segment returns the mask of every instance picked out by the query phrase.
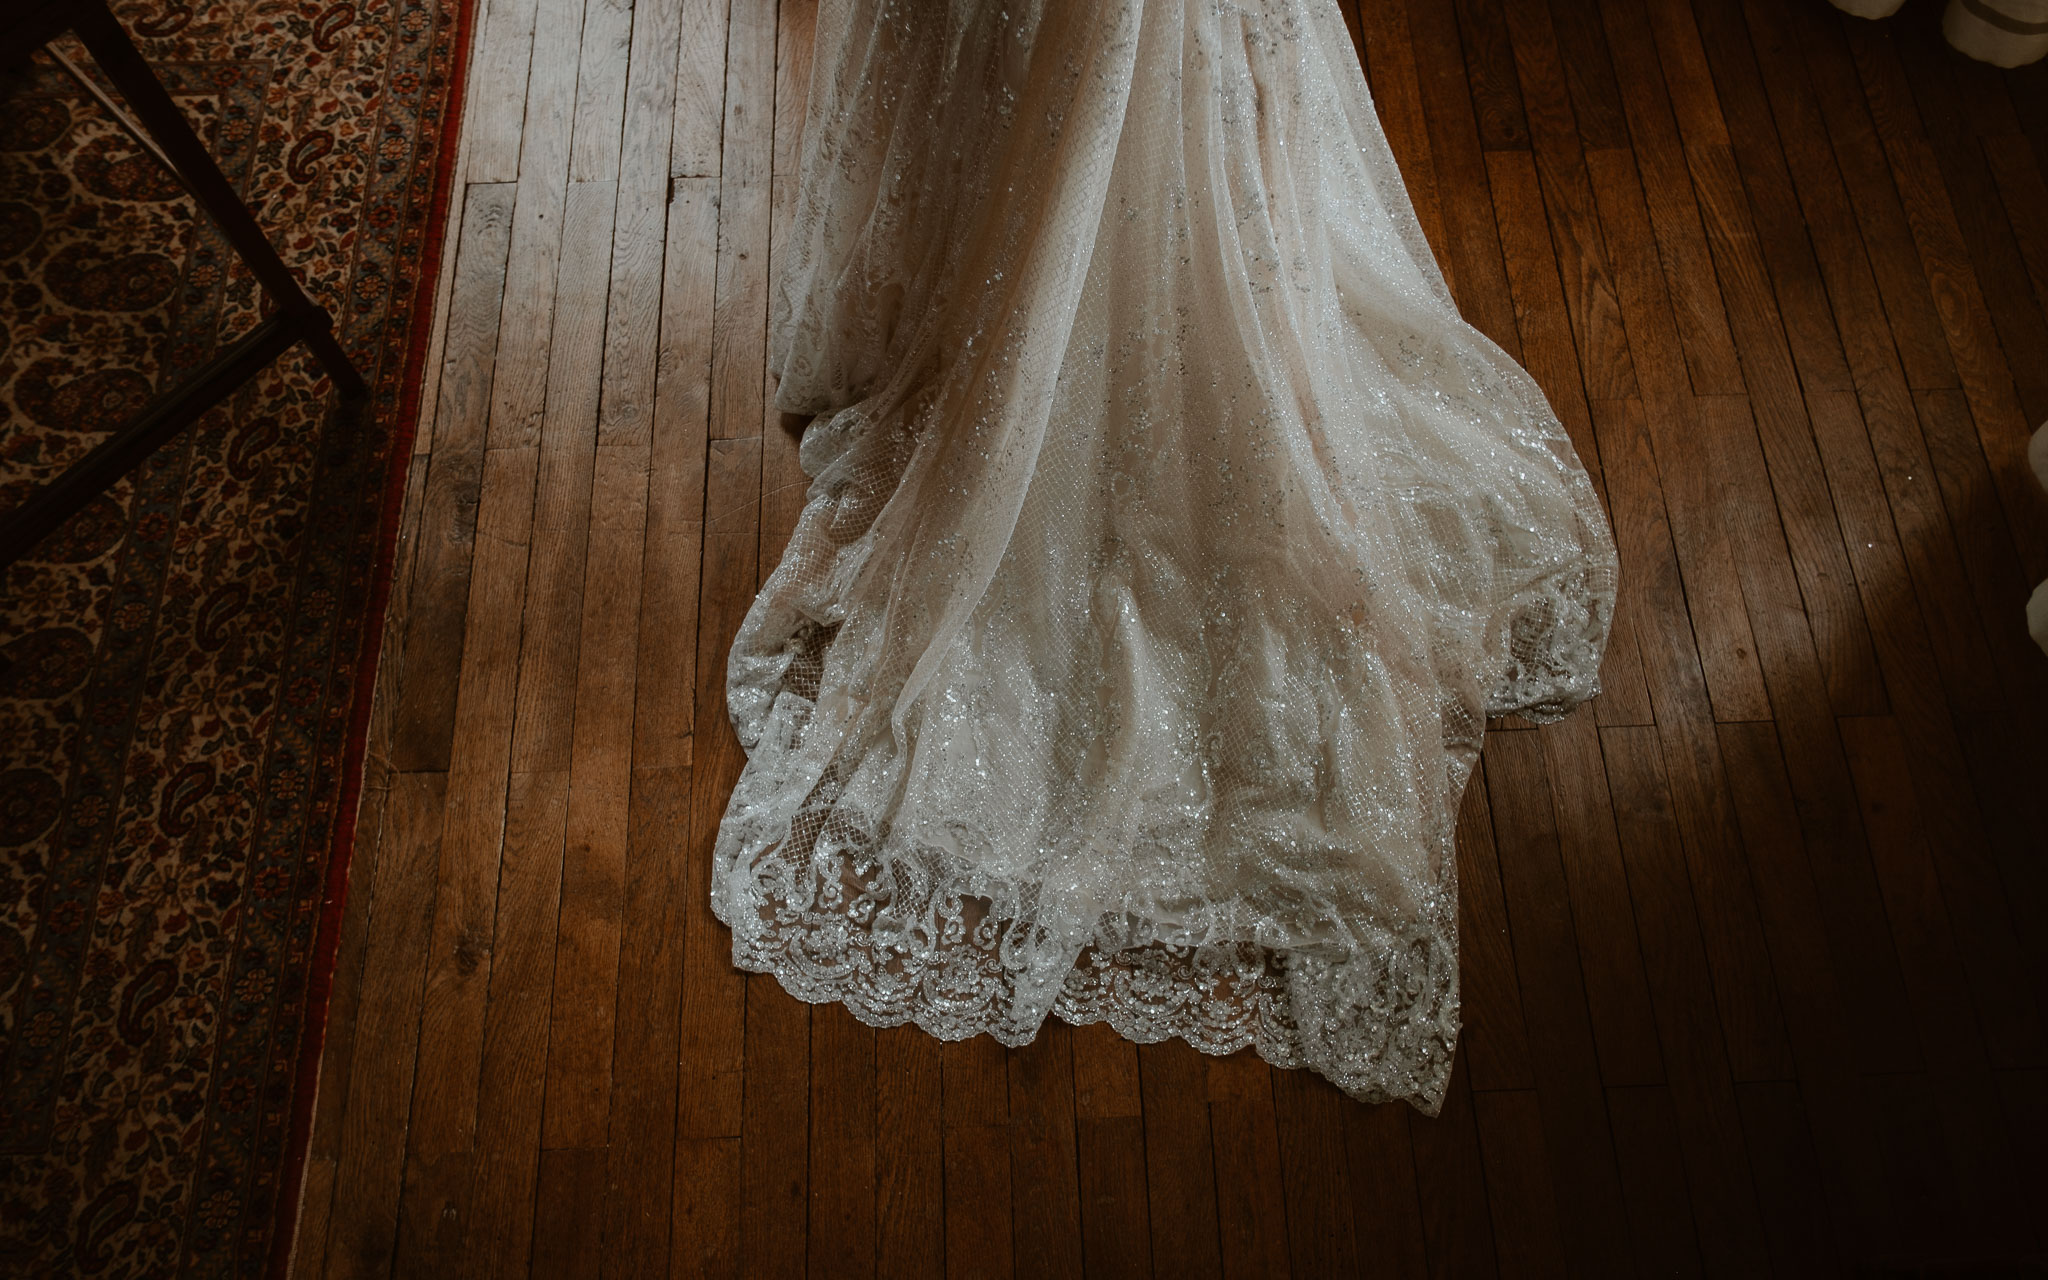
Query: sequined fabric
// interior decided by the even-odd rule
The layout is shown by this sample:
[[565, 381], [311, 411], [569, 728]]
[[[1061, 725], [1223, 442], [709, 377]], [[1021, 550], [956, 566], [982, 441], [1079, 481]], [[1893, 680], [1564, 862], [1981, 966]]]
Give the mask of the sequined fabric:
[[742, 968], [770, 973], [803, 1000], [843, 1002], [866, 1022], [1025, 1043], [1049, 1015], [1222, 1054], [1250, 1045], [1275, 1064], [1310, 1066], [1359, 1098], [1440, 1105], [1458, 1025], [1453, 820], [1490, 712], [1555, 717], [1591, 695], [1616, 593], [1614, 548], [1586, 475], [1532, 380], [1458, 316], [1417, 224], [1331, 0], [823, 1], [790, 246], [776, 265], [770, 356], [784, 410], [818, 414], [801, 447], [813, 488], [785, 555], [748, 614], [729, 657], [729, 707], [749, 758], [717, 839], [713, 897]]

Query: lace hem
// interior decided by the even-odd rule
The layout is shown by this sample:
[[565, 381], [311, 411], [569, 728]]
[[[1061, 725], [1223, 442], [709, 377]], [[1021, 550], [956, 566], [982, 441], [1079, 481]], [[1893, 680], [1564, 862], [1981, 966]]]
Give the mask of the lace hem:
[[1516, 714], [1540, 723], [1557, 721], [1599, 693], [1599, 666], [1611, 622], [1613, 591], [1596, 589], [1585, 565], [1546, 579], [1523, 594], [1510, 611], [1505, 647], [1505, 669], [1486, 705], [1487, 716]]
[[[1147, 1044], [1178, 1036], [1203, 1053], [1223, 1055], [1250, 1047], [1274, 1067], [1310, 1067], [1362, 1102], [1408, 1101], [1426, 1114], [1436, 1115], [1446, 1087], [1459, 1023], [1454, 874], [1429, 909], [1399, 932], [1371, 922], [1369, 910], [1317, 900], [1292, 901], [1283, 915], [1272, 902], [1181, 902], [1173, 911], [1141, 903], [1083, 920], [1046, 888], [1044, 876], [1010, 878], [983, 872], [953, 852], [890, 835], [887, 822], [871, 824], [844, 803], [844, 779], [831, 772], [809, 787], [801, 781], [802, 738], [814, 708], [808, 698], [785, 690], [752, 739], [751, 759], [733, 795], [716, 856], [712, 901], [716, 915], [732, 929], [735, 967], [774, 976], [789, 994], [810, 1003], [840, 1003], [871, 1027], [914, 1024], [945, 1041], [986, 1034], [1013, 1048], [1032, 1041], [1048, 1015], [1076, 1025], [1105, 1021], [1124, 1038]], [[777, 820], [792, 793], [807, 796], [786, 824]], [[1316, 922], [1304, 936], [1285, 937], [1287, 920]], [[963, 823], [952, 831], [963, 848], [981, 844]]]
[[1177, 1037], [1204, 1054], [1227, 1055], [1249, 1047], [1273, 1067], [1313, 1069], [1363, 1103], [1405, 1100], [1427, 1115], [1437, 1115], [1448, 1082], [1459, 1018], [1455, 939], [1425, 928], [1327, 956], [1248, 943], [1144, 940], [1145, 925], [1105, 919], [1085, 943], [1064, 942], [1028, 914], [1035, 889], [997, 885], [955, 866], [939, 851], [877, 863], [831, 853], [801, 862], [770, 853], [749, 867], [729, 866], [714, 906], [732, 930], [735, 967], [773, 976], [789, 994], [810, 1004], [840, 1003], [867, 1026], [914, 1025], [944, 1041], [987, 1035], [1013, 1048], [1033, 1041], [1048, 1014], [1075, 1026], [1101, 1022], [1135, 1043], [1155, 1043]]

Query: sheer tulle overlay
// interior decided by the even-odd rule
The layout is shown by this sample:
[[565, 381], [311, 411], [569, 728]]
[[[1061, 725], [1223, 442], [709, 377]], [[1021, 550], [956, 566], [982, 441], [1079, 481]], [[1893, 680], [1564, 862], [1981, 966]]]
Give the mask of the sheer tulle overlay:
[[1615, 554], [1591, 486], [1558, 422], [1525, 372], [1460, 319], [1423, 240], [1332, 0], [822, 0], [795, 212], [775, 272], [770, 359], [783, 409], [817, 415], [801, 445], [812, 488], [788, 549], [747, 616], [729, 658], [729, 709], [749, 757], [717, 839], [713, 897], [742, 968], [770, 973], [802, 1000], [843, 1002], [863, 1021], [1022, 1044], [1051, 1016], [1223, 1054], [1250, 1045], [1273, 1064], [1309, 1066], [1359, 1098], [1440, 1105], [1458, 1026], [1453, 820], [1490, 712], [1554, 718], [1592, 694], [1615, 596]]

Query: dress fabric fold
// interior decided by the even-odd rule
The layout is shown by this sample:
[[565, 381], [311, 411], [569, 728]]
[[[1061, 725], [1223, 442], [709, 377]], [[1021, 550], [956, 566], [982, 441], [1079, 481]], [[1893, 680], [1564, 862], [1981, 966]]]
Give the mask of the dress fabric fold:
[[1556, 718], [1593, 694], [1616, 594], [1616, 559], [1602, 511], [1570, 441], [1527, 373], [1459, 316], [1418, 226], [1334, 0], [821, 0], [794, 205], [772, 266], [769, 364], [781, 410], [812, 415], [800, 451], [812, 487], [786, 550], [743, 622], [728, 660], [728, 708], [749, 758], [716, 837], [712, 895], [741, 969], [772, 974], [799, 999], [842, 1002], [862, 1021], [1022, 1044], [1051, 1016], [1222, 1054], [1250, 1046], [1275, 1065], [1311, 1067], [1357, 1098], [1440, 1106], [1458, 1030], [1455, 817], [1490, 714]]

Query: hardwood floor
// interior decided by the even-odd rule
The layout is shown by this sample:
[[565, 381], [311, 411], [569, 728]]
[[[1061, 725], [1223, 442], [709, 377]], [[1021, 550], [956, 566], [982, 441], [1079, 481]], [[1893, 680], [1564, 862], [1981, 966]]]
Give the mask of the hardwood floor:
[[294, 1271], [303, 1280], [392, 1275], [646, 1276], [1785, 1274], [2048, 1262], [2048, 928], [2048, 663], [2025, 637], [2020, 606], [2048, 567], [2048, 507], [2025, 469], [2027, 430], [2048, 408], [2048, 66], [2001, 74], [1947, 53], [1930, 2], [1875, 26], [1796, 0], [1344, 0], [1389, 135], [1462, 309], [1543, 383], [1611, 509], [1625, 582], [1601, 700], [1557, 726], [1497, 725], [1460, 822], [1466, 1033], [1443, 1117], [1356, 1105], [1313, 1076], [1053, 1023], [1025, 1050], [879, 1031], [734, 971], [708, 903], [708, 847], [742, 759], [722, 705], [727, 643], [803, 500], [795, 428], [771, 409], [764, 365], [767, 280], [794, 173], [816, 0], [482, 0], [432, 415], [415, 458]]

